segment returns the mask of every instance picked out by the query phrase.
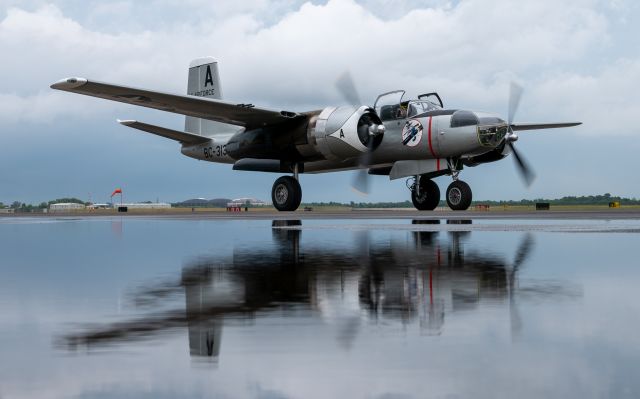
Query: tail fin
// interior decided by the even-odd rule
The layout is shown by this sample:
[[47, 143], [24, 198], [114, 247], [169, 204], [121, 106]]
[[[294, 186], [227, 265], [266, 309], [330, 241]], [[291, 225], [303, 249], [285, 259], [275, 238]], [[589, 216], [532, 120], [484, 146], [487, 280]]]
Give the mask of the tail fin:
[[[189, 66], [187, 94], [215, 99], [222, 99], [222, 94], [218, 69], [218, 64], [213, 57], [204, 57], [192, 61]], [[223, 123], [187, 116], [185, 117], [185, 131], [204, 136], [211, 136], [220, 133], [228, 133], [237, 130], [237, 128]]]

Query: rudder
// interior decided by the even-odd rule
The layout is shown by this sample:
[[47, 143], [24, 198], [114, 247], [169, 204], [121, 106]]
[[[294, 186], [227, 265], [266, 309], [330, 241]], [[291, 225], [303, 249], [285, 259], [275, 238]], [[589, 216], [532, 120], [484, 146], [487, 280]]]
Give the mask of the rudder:
[[[205, 57], [193, 60], [189, 66], [187, 89], [187, 94], [190, 95], [215, 99], [222, 99], [222, 92], [221, 88], [217, 61], [211, 57]], [[229, 125], [209, 120], [186, 116], [185, 121], [185, 131], [205, 136], [211, 136], [220, 133], [230, 133], [238, 128]]]

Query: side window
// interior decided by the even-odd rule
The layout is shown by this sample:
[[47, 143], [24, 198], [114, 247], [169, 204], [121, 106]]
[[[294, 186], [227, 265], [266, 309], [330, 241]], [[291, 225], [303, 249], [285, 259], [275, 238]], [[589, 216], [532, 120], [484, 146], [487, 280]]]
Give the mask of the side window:
[[412, 102], [409, 104], [408, 117], [412, 117], [416, 115], [418, 115], [426, 111], [422, 102]]
[[380, 115], [379, 115], [382, 121], [385, 121], [395, 119], [396, 110], [397, 106], [391, 105], [383, 105], [380, 110]]

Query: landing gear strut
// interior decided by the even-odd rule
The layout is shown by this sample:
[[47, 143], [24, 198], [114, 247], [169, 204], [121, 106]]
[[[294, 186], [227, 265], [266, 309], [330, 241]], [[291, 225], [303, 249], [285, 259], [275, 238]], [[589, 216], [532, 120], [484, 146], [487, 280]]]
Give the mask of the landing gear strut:
[[446, 200], [449, 207], [453, 210], [467, 210], [471, 204], [472, 200], [472, 192], [470, 186], [466, 183], [458, 178], [459, 177], [460, 169], [458, 168], [459, 160], [448, 159], [447, 162], [451, 174], [454, 181], [449, 185], [446, 191]]
[[301, 203], [302, 193], [301, 187], [297, 179], [291, 176], [282, 176], [276, 180], [272, 188], [272, 200], [273, 204], [278, 211], [295, 211]]
[[[414, 207], [419, 210], [433, 210], [438, 206], [440, 199], [440, 191], [436, 183], [427, 177], [429, 175], [418, 175], [407, 180], [407, 186], [411, 191], [411, 196]], [[472, 192], [470, 186], [466, 183], [458, 178], [460, 170], [457, 166], [459, 162], [455, 162], [452, 160], [448, 160], [448, 168], [454, 181], [448, 187], [446, 191], [446, 201], [451, 210], [467, 210], [471, 204], [472, 200]]]
[[440, 190], [436, 183], [425, 177], [417, 176], [411, 190], [411, 196], [414, 207], [419, 210], [433, 210], [438, 206], [440, 199]]

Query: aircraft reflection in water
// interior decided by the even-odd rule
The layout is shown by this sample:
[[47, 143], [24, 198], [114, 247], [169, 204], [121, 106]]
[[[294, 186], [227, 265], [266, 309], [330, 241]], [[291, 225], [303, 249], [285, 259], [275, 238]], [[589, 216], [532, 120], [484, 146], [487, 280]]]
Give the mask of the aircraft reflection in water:
[[[579, 296], [581, 291], [561, 283], [529, 280], [531, 284], [518, 284], [517, 279], [519, 271], [533, 248], [533, 236], [524, 236], [511, 261], [506, 261], [499, 256], [465, 249], [464, 244], [471, 231], [411, 231], [411, 240], [393, 239], [373, 242], [366, 231], [360, 232], [350, 248], [327, 247], [327, 243], [313, 243], [301, 248], [301, 221], [274, 221], [272, 234], [276, 245], [256, 249], [236, 248], [229, 262], [221, 262], [219, 257], [201, 257], [183, 267], [181, 278], [138, 288], [131, 296], [136, 307], [150, 311], [142, 317], [107, 325], [95, 326], [63, 337], [62, 342], [70, 349], [85, 345], [90, 347], [120, 343], [147, 338], [172, 329], [187, 327], [191, 356], [216, 359], [219, 354], [224, 320], [265, 317], [273, 310], [278, 310], [278, 315], [297, 317], [306, 309], [310, 315], [318, 315], [337, 327], [337, 339], [342, 347], [349, 348], [355, 339], [362, 324], [381, 322], [418, 323], [423, 335], [438, 335], [442, 333], [446, 314], [462, 310], [474, 310], [483, 299], [509, 305], [512, 336], [516, 337], [522, 326], [516, 300], [528, 295], [571, 297]], [[184, 295], [187, 309], [162, 310], [173, 304], [177, 295]], [[446, 221], [450, 223], [472, 223], [468, 221]], [[440, 223], [431, 220], [412, 223]], [[445, 241], [438, 234], [447, 234]]]

